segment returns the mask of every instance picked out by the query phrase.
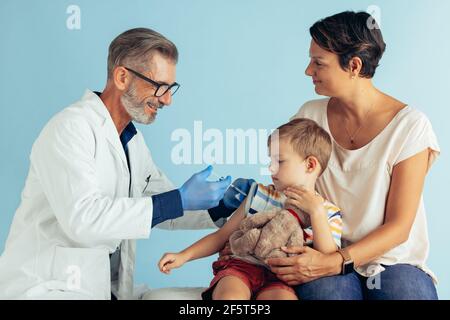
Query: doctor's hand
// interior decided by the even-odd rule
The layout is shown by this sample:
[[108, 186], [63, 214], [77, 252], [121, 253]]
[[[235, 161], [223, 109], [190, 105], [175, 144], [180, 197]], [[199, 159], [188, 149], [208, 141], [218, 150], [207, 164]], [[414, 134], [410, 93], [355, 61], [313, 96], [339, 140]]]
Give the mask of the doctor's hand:
[[231, 182], [231, 177], [229, 176], [220, 181], [206, 181], [212, 171], [212, 166], [208, 166], [207, 168], [193, 175], [190, 179], [185, 182], [179, 190], [184, 210], [204, 210], [215, 207], [219, 204], [219, 201], [223, 198], [225, 193]]
[[166, 274], [170, 274], [170, 272], [172, 269], [181, 267], [187, 260], [187, 258], [181, 253], [165, 253], [158, 263], [158, 268], [159, 266], [160, 271]]
[[[227, 219], [241, 204], [246, 198], [246, 197], [234, 188], [230, 186], [226, 191], [223, 198], [219, 203], [219, 205], [208, 210], [211, 218], [214, 222], [219, 228], [223, 226]], [[248, 179], [240, 178], [233, 181], [233, 186], [239, 189], [244, 193], [248, 194], [254, 181], [253, 179]]]
[[[225, 193], [223, 200], [225, 206], [229, 209], [237, 209], [240, 205], [246, 198], [243, 194], [239, 193], [235, 188], [230, 187]], [[256, 181], [252, 179], [238, 178], [233, 183], [234, 186], [239, 189], [243, 192], [247, 194], [250, 192], [251, 185]]]

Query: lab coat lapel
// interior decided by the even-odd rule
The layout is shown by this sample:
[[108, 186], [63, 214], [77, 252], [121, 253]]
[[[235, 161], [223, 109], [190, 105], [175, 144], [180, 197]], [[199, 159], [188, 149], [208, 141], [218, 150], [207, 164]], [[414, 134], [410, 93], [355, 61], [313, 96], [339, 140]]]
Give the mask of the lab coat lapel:
[[126, 167], [128, 167], [125, 153], [116, 128], [111, 118], [111, 117], [105, 119], [105, 121], [103, 125], [103, 129], [105, 130], [105, 135], [108, 141], [119, 155], [125, 166]]
[[[134, 281], [135, 256], [136, 250], [136, 240], [125, 240], [121, 241], [120, 252], [119, 277], [118, 281], [117, 296], [118, 299], [133, 299]], [[128, 166], [125, 153], [118, 134], [117, 130], [107, 109], [103, 102], [94, 92], [87, 90], [83, 98], [92, 108], [97, 114], [101, 120], [101, 124], [106, 138], [114, 150], [116, 151], [126, 167]]]
[[93, 91], [87, 90], [83, 98], [93, 109], [102, 119], [102, 125], [106, 138], [113, 148], [118, 154], [125, 166], [127, 166], [127, 162], [125, 153], [122, 146], [119, 135], [109, 112], [101, 99]]

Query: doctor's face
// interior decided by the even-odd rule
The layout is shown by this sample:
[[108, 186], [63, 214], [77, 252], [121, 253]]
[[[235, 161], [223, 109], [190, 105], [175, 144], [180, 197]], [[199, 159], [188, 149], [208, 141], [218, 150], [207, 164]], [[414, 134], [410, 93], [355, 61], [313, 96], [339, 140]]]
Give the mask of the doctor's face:
[[[150, 124], [155, 120], [158, 110], [172, 103], [172, 97], [170, 91], [159, 97], [155, 97], [156, 86], [130, 73], [129, 73], [132, 78], [128, 88], [121, 97], [121, 101], [124, 107], [129, 114], [133, 121], [144, 124]], [[144, 76], [160, 84], [171, 84], [175, 82], [176, 66], [174, 62], [156, 53], [153, 57], [149, 67], [147, 71], [141, 72]]]

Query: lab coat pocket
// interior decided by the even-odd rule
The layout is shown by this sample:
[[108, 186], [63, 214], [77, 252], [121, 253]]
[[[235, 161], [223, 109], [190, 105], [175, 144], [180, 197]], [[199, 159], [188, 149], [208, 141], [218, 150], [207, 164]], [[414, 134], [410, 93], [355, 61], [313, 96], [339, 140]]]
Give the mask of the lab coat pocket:
[[147, 197], [152, 196], [152, 190], [151, 192], [152, 185], [152, 180], [151, 182], [152, 174], [153, 173], [148, 173], [141, 177], [140, 176], [139, 182], [137, 185], [137, 189], [134, 195], [132, 196], [137, 197]]
[[108, 250], [97, 248], [69, 248], [56, 246], [52, 270], [52, 277], [62, 284], [62, 291], [74, 292], [82, 294], [93, 299], [110, 299], [110, 266]]

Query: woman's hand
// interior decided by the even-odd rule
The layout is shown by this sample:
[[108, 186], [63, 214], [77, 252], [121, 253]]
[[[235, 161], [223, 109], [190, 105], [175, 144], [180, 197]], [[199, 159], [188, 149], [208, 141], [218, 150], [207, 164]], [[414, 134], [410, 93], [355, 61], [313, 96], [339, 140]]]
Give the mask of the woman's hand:
[[326, 213], [325, 209], [323, 205], [324, 199], [314, 191], [308, 190], [301, 186], [296, 187], [290, 187], [285, 190], [284, 193], [287, 197], [285, 204], [285, 208], [292, 207], [302, 211], [306, 213], [310, 216]]
[[158, 268], [159, 266], [160, 271], [166, 274], [170, 274], [170, 272], [172, 269], [181, 267], [187, 260], [187, 258], [181, 253], [165, 253], [158, 263]]
[[342, 257], [337, 251], [331, 254], [324, 254], [309, 247], [305, 246], [303, 247], [281, 247], [282, 250], [287, 253], [294, 253], [300, 255], [289, 257], [268, 259], [267, 263], [268, 263], [272, 272], [275, 273], [278, 278], [291, 286], [302, 284], [318, 279], [325, 276], [332, 276], [341, 273]]

